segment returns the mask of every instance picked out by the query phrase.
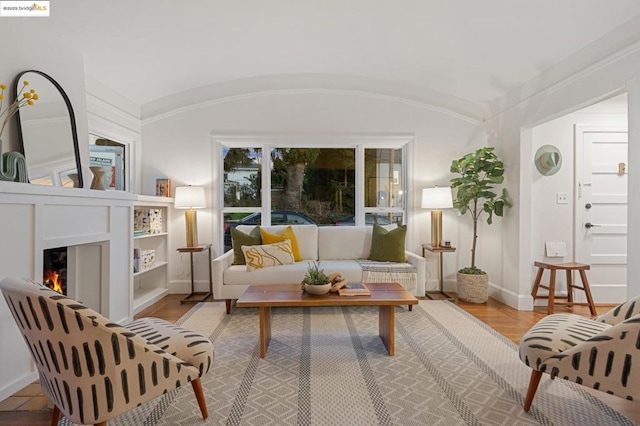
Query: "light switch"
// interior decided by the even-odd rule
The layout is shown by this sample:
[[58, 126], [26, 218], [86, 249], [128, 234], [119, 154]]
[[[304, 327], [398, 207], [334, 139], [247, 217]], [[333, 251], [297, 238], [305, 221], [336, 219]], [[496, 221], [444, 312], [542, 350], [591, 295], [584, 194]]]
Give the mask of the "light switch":
[[546, 257], [563, 257], [567, 255], [566, 243], [562, 241], [548, 241], [545, 243], [546, 247]]

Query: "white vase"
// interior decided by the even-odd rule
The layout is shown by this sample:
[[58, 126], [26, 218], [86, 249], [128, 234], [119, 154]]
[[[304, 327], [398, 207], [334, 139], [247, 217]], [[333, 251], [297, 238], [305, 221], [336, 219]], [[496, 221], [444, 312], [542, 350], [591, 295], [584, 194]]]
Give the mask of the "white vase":
[[105, 167], [99, 166], [91, 166], [90, 169], [94, 176], [89, 189], [100, 190], [104, 190], [105, 188], [103, 182], [103, 178], [106, 172]]

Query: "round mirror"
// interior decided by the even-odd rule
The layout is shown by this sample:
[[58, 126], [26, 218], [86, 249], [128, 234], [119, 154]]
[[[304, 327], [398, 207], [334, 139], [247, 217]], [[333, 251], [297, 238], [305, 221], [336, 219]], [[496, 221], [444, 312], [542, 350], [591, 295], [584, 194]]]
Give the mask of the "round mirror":
[[34, 70], [29, 70], [21, 73], [17, 76], [14, 86], [14, 99], [22, 87], [24, 81], [28, 81], [30, 87], [36, 90], [39, 95], [39, 100], [34, 106], [27, 108], [21, 108], [16, 115], [19, 138], [22, 152], [26, 159], [27, 171], [30, 183], [43, 185], [67, 187], [83, 187], [83, 183], [79, 152], [75, 117], [72, 106], [68, 97], [61, 86], [50, 76], [40, 71]]

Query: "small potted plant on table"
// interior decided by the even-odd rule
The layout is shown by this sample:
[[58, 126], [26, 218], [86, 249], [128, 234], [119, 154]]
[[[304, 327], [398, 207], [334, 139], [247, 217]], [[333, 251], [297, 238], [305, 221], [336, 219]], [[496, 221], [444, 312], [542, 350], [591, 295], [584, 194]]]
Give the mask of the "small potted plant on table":
[[332, 284], [329, 278], [324, 272], [324, 270], [320, 269], [318, 263], [314, 261], [314, 262], [310, 264], [302, 282], [304, 291], [310, 294], [321, 295], [328, 293], [332, 286]]
[[493, 147], [485, 147], [452, 162], [450, 171], [460, 176], [451, 179], [453, 189], [457, 187], [457, 196], [452, 205], [462, 214], [469, 213], [473, 223], [473, 233], [471, 255], [471, 266], [459, 270], [457, 276], [457, 290], [458, 296], [461, 300], [475, 303], [485, 303], [488, 298], [488, 277], [487, 273], [476, 267], [476, 246], [478, 235], [478, 220], [483, 212], [488, 214], [487, 224], [492, 224], [493, 215], [502, 217], [505, 209], [511, 206], [506, 189], [502, 189], [501, 195], [493, 191], [495, 186], [503, 183], [504, 177], [504, 165], [495, 154]]

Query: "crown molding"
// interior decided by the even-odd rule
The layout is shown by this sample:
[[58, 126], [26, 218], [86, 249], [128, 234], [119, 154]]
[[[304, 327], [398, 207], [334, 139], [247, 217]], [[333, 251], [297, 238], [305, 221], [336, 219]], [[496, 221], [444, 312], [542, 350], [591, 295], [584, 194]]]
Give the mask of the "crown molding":
[[355, 96], [399, 103], [440, 113], [474, 124], [480, 123], [486, 111], [483, 106], [439, 92], [390, 81], [348, 75], [302, 74], [288, 74], [270, 75], [246, 78], [212, 84], [165, 97], [146, 104], [142, 108], [142, 119], [145, 124], [189, 111], [223, 103], [262, 97], [304, 94], [316, 94], [332, 96]]
[[553, 80], [549, 77], [555, 69], [552, 69], [540, 75], [539, 77], [524, 84], [519, 88], [506, 96], [490, 104], [491, 113], [485, 120], [489, 120], [514, 108], [526, 103], [540, 100], [583, 80], [634, 55], [640, 56], [640, 39], [611, 54], [565, 77], [548, 84], [541, 89], [537, 88], [546, 81]]

